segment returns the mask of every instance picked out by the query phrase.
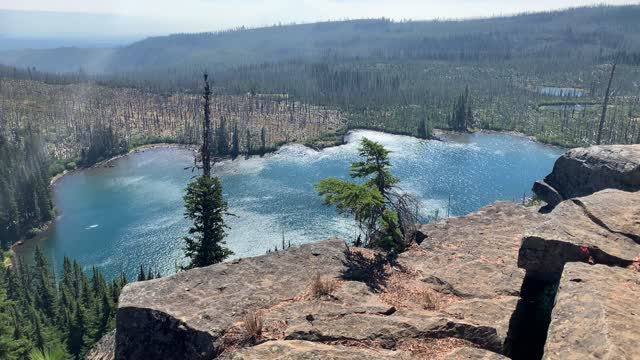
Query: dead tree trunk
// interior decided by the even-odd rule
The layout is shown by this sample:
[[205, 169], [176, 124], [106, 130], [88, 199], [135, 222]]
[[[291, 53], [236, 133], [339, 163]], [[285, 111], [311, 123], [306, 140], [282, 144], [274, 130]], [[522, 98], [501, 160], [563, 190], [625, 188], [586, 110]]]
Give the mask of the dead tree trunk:
[[607, 109], [610, 95], [611, 86], [618, 60], [618, 56], [616, 56], [613, 62], [607, 88], [605, 94], [603, 105], [600, 122], [599, 123], [597, 137], [596, 141], [596, 145], [600, 145], [601, 141], [603, 127], [605, 122]]

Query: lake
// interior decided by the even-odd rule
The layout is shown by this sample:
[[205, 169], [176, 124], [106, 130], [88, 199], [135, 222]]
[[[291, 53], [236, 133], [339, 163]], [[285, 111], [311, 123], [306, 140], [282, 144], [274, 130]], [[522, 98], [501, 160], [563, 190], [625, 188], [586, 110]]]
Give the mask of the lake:
[[538, 92], [542, 94], [551, 96], [568, 97], [582, 97], [586, 95], [586, 91], [580, 88], [566, 87], [542, 86], [538, 88]]
[[[348, 135], [346, 145], [326, 149], [318, 152], [300, 145], [288, 145], [268, 156], [217, 163], [213, 172], [221, 177], [230, 209], [235, 216], [226, 218], [230, 228], [227, 243], [238, 257], [259, 255], [276, 246], [280, 247], [283, 237], [293, 245], [334, 237], [352, 239], [355, 232], [353, 222], [337, 214], [332, 208], [323, 206], [313, 187], [322, 178], [333, 176], [347, 178], [349, 163], [357, 159], [357, 140], [365, 136], [381, 143], [392, 151], [393, 173], [402, 180], [400, 186], [420, 199], [423, 217], [446, 216], [448, 210], [451, 216], [467, 214], [497, 200], [520, 200], [525, 193], [529, 194], [533, 181], [547, 175], [564, 150], [530, 141], [525, 137], [491, 133], [458, 134], [444, 135], [444, 141], [431, 141], [370, 131], [354, 131]], [[26, 241], [19, 251], [20, 255], [30, 257], [37, 243], [59, 268], [65, 255], [75, 259], [88, 268], [95, 264], [108, 278], [123, 271], [131, 278], [135, 278], [140, 264], [157, 268], [165, 275], [175, 272], [175, 265], [183, 262], [182, 241], [189, 224], [183, 217], [183, 190], [194, 173], [186, 168], [193, 164], [193, 152], [175, 148], [159, 148], [136, 153], [113, 161], [113, 167], [94, 168], [73, 173], [61, 179], [54, 187], [54, 199], [59, 216], [49, 232], [43, 238]]]

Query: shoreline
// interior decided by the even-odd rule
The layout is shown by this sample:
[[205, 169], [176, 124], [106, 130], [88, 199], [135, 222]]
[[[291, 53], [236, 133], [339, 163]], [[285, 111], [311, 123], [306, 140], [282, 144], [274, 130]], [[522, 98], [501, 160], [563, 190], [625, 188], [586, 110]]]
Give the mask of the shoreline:
[[[197, 149], [197, 145], [193, 145], [173, 143], [156, 143], [154, 144], [147, 144], [138, 146], [131, 149], [125, 153], [117, 155], [94, 164], [88, 167], [81, 167], [71, 170], [66, 170], [52, 177], [50, 180], [48, 188], [50, 192], [54, 191], [53, 189], [58, 182], [62, 180], [66, 176], [77, 172], [94, 168], [111, 167], [109, 164], [114, 161], [149, 149], [170, 148], [176, 148], [194, 151]], [[57, 219], [57, 212], [53, 219], [41, 224], [38, 228], [41, 231], [36, 236], [29, 238], [24, 237], [13, 243], [10, 247], [11, 254], [9, 266], [14, 267], [18, 265], [18, 258], [17, 256], [20, 249], [27, 241], [34, 241], [46, 235], [51, 229]], [[54, 212], [55, 210], [55, 203], [54, 205]]]
[[110, 163], [117, 160], [149, 149], [164, 148], [177, 148], [194, 151], [197, 149], [197, 145], [182, 144], [176, 143], [157, 143], [153, 144], [147, 144], [138, 146], [131, 149], [125, 153], [113, 156], [113, 157], [103, 160], [87, 167], [78, 167], [72, 170], [66, 170], [52, 177], [50, 181], [49, 188], [54, 186], [62, 179], [66, 176], [78, 171], [88, 170], [93, 168], [110, 167]]
[[[443, 129], [433, 129], [432, 137], [428, 139], [423, 139], [413, 135], [397, 134], [399, 133], [363, 128], [355, 128], [349, 130], [342, 136], [342, 140], [340, 144], [327, 144], [327, 146], [309, 146], [303, 143], [295, 142], [286, 143], [264, 154], [276, 153], [282, 146], [299, 144], [315, 151], [321, 151], [328, 148], [341, 146], [346, 144], [345, 140], [349, 133], [353, 131], [374, 131], [390, 135], [405, 136], [428, 141], [447, 141], [441, 138], [442, 135], [483, 133], [488, 134], [501, 134], [525, 138], [530, 141], [543, 145], [553, 147], [559, 149], [568, 149], [568, 148], [538, 140], [535, 136], [531, 136], [521, 132], [504, 130], [476, 129], [465, 132]], [[113, 167], [109, 164], [112, 162], [146, 150], [165, 148], [175, 148], [193, 151], [197, 151], [199, 145], [174, 143], [156, 143], [137, 146], [122, 154], [116, 155], [108, 159], [103, 160], [88, 167], [81, 167], [71, 170], [65, 170], [61, 173], [57, 174], [51, 178], [49, 186], [51, 188], [65, 176], [75, 172], [94, 168], [107, 167]], [[225, 156], [220, 158], [227, 161], [229, 156]], [[261, 155], [249, 155], [252, 157]], [[243, 158], [247, 156], [241, 154]]]

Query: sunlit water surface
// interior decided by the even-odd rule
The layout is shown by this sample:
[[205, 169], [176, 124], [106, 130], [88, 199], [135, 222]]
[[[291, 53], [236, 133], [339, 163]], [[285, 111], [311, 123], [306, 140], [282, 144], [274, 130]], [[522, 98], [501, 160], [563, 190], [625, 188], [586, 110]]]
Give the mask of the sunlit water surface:
[[[448, 135], [443, 143], [369, 131], [355, 131], [348, 136], [349, 144], [317, 152], [300, 145], [288, 145], [271, 155], [218, 163], [213, 171], [222, 178], [224, 193], [234, 216], [226, 218], [230, 228], [227, 243], [237, 257], [260, 255], [275, 246], [281, 247], [282, 237], [293, 245], [334, 237], [352, 239], [355, 232], [353, 223], [322, 204], [313, 187], [322, 178], [333, 176], [347, 178], [349, 163], [357, 158], [357, 140], [364, 136], [381, 143], [390, 150], [394, 174], [402, 179], [400, 186], [420, 199], [423, 216], [436, 214], [445, 217], [448, 207], [451, 216], [467, 214], [497, 200], [516, 200], [529, 193], [533, 181], [547, 175], [562, 150], [533, 142], [518, 136], [484, 133]], [[66, 176], [56, 184], [54, 194], [59, 216], [51, 232], [39, 240], [27, 241], [18, 253], [29, 257], [37, 243], [60, 269], [64, 255], [76, 259], [87, 267], [95, 265], [110, 277], [123, 270], [129, 277], [135, 277], [140, 264], [157, 268], [164, 274], [175, 273], [175, 266], [184, 262], [182, 245], [189, 223], [183, 219], [183, 190], [194, 173], [185, 169], [193, 164], [192, 152], [173, 148], [164, 148], [144, 151], [112, 162], [113, 167], [88, 169]]]

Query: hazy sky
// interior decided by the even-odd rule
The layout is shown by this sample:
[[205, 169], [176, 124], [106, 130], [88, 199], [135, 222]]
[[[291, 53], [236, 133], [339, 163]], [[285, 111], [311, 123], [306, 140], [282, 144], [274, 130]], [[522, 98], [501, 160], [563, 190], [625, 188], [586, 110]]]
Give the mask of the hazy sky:
[[[406, 19], [463, 18], [510, 14], [528, 11], [535, 11], [589, 5], [596, 3], [621, 4], [638, 3], [631, 1], [615, 0], [611, 1], [587, 0], [542, 0], [528, 1], [506, 0], [468, 0], [444, 1], [422, 0], [271, 0], [89, 0], [0, 0], [0, 10], [20, 10], [97, 13], [132, 16], [145, 19], [145, 26], [136, 26], [122, 22], [120, 31], [124, 33], [137, 32], [155, 33], [207, 31], [231, 28], [243, 25], [252, 26], [269, 25], [277, 23], [306, 22], [351, 18], [386, 17], [399, 20]], [[6, 24], [0, 30], [9, 33], [22, 29], [10, 29]], [[68, 28], [79, 27], [83, 24], [65, 24]], [[60, 33], [67, 30], [55, 29], [48, 29], [52, 32]], [[61, 27], [56, 23], [51, 23], [51, 27]], [[49, 24], [45, 23], [39, 25], [46, 28]]]

